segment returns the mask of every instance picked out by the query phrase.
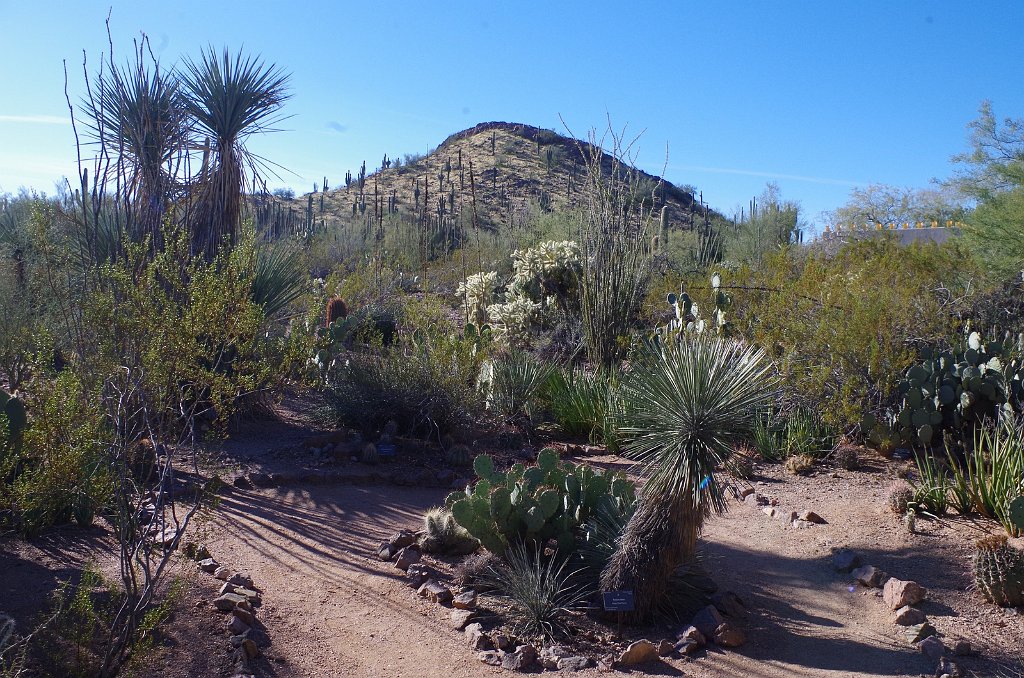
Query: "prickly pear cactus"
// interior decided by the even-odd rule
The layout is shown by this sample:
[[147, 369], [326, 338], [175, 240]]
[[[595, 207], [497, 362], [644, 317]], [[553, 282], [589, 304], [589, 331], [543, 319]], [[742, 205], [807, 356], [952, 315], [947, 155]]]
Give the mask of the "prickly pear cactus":
[[973, 558], [973, 574], [976, 587], [986, 600], [1004, 607], [1015, 607], [1024, 605], [1024, 552], [1009, 545], [1005, 537], [990, 537], [978, 542]]
[[635, 498], [634, 485], [621, 473], [597, 470], [585, 465], [578, 466], [560, 461], [556, 450], [546, 449], [539, 454], [536, 466], [513, 465], [507, 472], [497, 471], [491, 456], [479, 455], [472, 463], [479, 479], [473, 488], [450, 494], [446, 502], [455, 520], [488, 550], [503, 555], [510, 545], [520, 542], [544, 543], [553, 539], [561, 550], [573, 550], [580, 527], [598, 510], [615, 512], [621, 514], [631, 511]]
[[710, 282], [713, 294], [714, 308], [712, 312], [710, 325], [701, 317], [699, 307], [680, 286], [680, 294], [670, 293], [667, 297], [667, 302], [673, 309], [675, 316], [663, 330], [658, 330], [670, 336], [677, 336], [685, 332], [700, 334], [709, 329], [713, 329], [720, 336], [728, 335], [731, 331], [731, 325], [727, 319], [727, 311], [732, 303], [731, 297], [721, 289], [721, 275], [717, 272], [712, 275]]
[[1008, 515], [1010, 524], [1014, 526], [1019, 535], [1024, 535], [1024, 496], [1020, 496], [1011, 501], [1008, 508]]
[[878, 446], [889, 440], [898, 445], [920, 444], [926, 446], [942, 443], [942, 430], [951, 429], [956, 431], [979, 424], [982, 420], [1018, 410], [1024, 398], [1024, 370], [1019, 359], [1013, 358], [1011, 342], [984, 342], [979, 333], [967, 331], [962, 345], [953, 351], [936, 353], [927, 348], [921, 351], [919, 362], [910, 367], [896, 388], [902, 401], [898, 412], [887, 421], [880, 421], [867, 414], [861, 428], [870, 441]]

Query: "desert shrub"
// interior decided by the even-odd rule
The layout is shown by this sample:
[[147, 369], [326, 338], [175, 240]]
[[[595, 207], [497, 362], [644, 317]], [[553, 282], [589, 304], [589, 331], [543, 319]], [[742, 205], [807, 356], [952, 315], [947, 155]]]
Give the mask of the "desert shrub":
[[492, 568], [497, 566], [500, 561], [499, 557], [487, 550], [470, 555], [455, 566], [453, 573], [453, 581], [457, 586], [472, 588], [482, 592], [490, 589], [492, 585], [489, 574]]
[[554, 371], [546, 384], [545, 395], [551, 415], [566, 436], [584, 438], [593, 443], [601, 441], [614, 445], [614, 427], [608, 418], [614, 413], [616, 393], [614, 382], [610, 374], [589, 372], [578, 368], [563, 368]]
[[505, 563], [492, 567], [491, 574], [494, 592], [508, 604], [508, 620], [513, 637], [541, 636], [551, 638], [566, 632], [565, 622], [567, 617], [582, 607], [589, 591], [577, 581], [578, 571], [568, 569], [566, 560], [544, 555], [540, 548], [530, 548], [521, 544], [510, 547]]
[[734, 292], [734, 316], [739, 332], [761, 344], [775, 358], [784, 379], [785, 394], [789, 400], [818, 407], [826, 424], [846, 429], [858, 425], [864, 412], [881, 410], [888, 404], [902, 373], [916, 360], [916, 345], [942, 343], [954, 326], [950, 301], [965, 294], [975, 268], [969, 255], [957, 244], [900, 246], [888, 238], [875, 238], [848, 244], [833, 256], [787, 249], [766, 258], [764, 270], [735, 281], [738, 286], [761, 288], [748, 293]]
[[87, 325], [84, 345], [91, 354], [85, 362], [89, 376], [100, 383], [122, 366], [139, 369], [145, 398], [154, 427], [175, 439], [191, 432], [197, 415], [224, 428], [241, 403], [250, 402], [268, 386], [277, 368], [277, 361], [268, 360], [264, 310], [254, 302], [252, 285], [256, 254], [251, 233], [229, 252], [219, 253], [210, 263], [191, 258], [188, 239], [179, 231], [169, 230], [164, 233], [166, 248], [151, 257], [146, 245], [126, 244], [125, 260], [102, 266], [96, 288], [85, 301], [84, 315]]
[[822, 458], [831, 453], [835, 445], [836, 437], [832, 429], [813, 411], [807, 408], [797, 407], [786, 419], [783, 431], [784, 439], [784, 451], [786, 457], [799, 456], [808, 456], [818, 459]]
[[0, 448], [0, 470], [0, 526], [12, 527], [25, 536], [34, 536], [48, 526], [66, 523], [73, 519], [81, 525], [89, 525], [110, 496], [113, 480], [102, 443], [107, 433], [105, 419], [98, 394], [89, 390], [74, 372], [65, 370], [52, 379], [37, 378], [33, 383], [33, 393], [26, 397], [30, 420], [18, 445], [12, 445], [5, 421]]
[[487, 384], [481, 384], [487, 391], [487, 407], [508, 421], [525, 417], [529, 422], [538, 408], [538, 399], [542, 389], [549, 379], [553, 371], [553, 366], [544, 363], [523, 352], [513, 351], [496, 357], [491, 361], [489, 369], [484, 369], [488, 376]]
[[479, 368], [479, 359], [473, 342], [455, 336], [439, 334], [431, 339], [429, 345], [409, 347], [403, 344], [366, 353], [348, 353], [334, 361], [334, 365], [326, 376], [325, 398], [337, 423], [369, 432], [380, 430], [386, 422], [393, 419], [401, 424], [404, 433], [439, 437], [445, 433], [470, 426], [481, 406], [479, 393], [474, 385]]
[[809, 473], [813, 468], [815, 461], [815, 457], [805, 454], [798, 454], [786, 458], [784, 465], [786, 471], [794, 475], [801, 475]]

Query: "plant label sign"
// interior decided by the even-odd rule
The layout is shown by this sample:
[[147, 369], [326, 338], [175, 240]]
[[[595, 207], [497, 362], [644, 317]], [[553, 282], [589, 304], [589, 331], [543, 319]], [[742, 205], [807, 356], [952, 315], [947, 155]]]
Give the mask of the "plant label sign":
[[634, 592], [631, 590], [623, 590], [619, 591], [611, 591], [602, 593], [603, 601], [604, 611], [625, 612], [634, 611]]
[[395, 446], [394, 444], [385, 444], [383, 443], [378, 445], [378, 452], [379, 456], [384, 457], [394, 457], [396, 453]]

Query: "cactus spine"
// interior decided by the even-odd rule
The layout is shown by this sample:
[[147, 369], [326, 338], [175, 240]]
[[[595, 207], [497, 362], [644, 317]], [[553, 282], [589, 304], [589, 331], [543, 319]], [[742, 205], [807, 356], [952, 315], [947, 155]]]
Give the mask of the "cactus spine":
[[1024, 605], [1024, 552], [1010, 546], [1005, 536], [987, 538], [978, 542], [973, 558], [973, 574], [976, 587], [988, 601], [1004, 607], [1015, 607]]

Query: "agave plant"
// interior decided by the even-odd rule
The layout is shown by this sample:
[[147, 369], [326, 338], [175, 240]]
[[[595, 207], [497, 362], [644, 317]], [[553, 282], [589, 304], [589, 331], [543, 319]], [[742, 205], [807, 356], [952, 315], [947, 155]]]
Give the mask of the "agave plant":
[[207, 135], [210, 142], [202, 169], [193, 242], [194, 253], [211, 258], [222, 244], [233, 245], [237, 236], [243, 195], [247, 188], [247, 169], [257, 176], [263, 161], [245, 149], [244, 142], [252, 133], [268, 131], [280, 120], [278, 112], [289, 96], [287, 89], [288, 76], [273, 65], [266, 65], [257, 57], [243, 57], [241, 51], [233, 57], [226, 49], [219, 55], [210, 47], [198, 62], [185, 60], [182, 80], [186, 109], [194, 120], [198, 133]]
[[540, 550], [519, 544], [510, 548], [506, 555], [506, 562], [491, 567], [488, 579], [498, 596], [507, 602], [512, 633], [516, 636], [539, 635], [549, 638], [565, 632], [565, 618], [572, 612], [582, 607], [588, 592], [578, 577], [578, 572], [567, 570], [567, 561], [543, 555]]
[[737, 342], [703, 335], [683, 336], [678, 342], [642, 344], [634, 353], [621, 385], [622, 405], [616, 417], [624, 453], [637, 461], [640, 473], [648, 479], [641, 497], [600, 580], [603, 591], [633, 589], [635, 596], [634, 620], [647, 619], [666, 597], [673, 573], [695, 556], [696, 543], [709, 514], [726, 510], [724, 489], [716, 477], [716, 470], [730, 458], [735, 444], [750, 434], [760, 413], [770, 402], [774, 380], [771, 365], [763, 351]]

